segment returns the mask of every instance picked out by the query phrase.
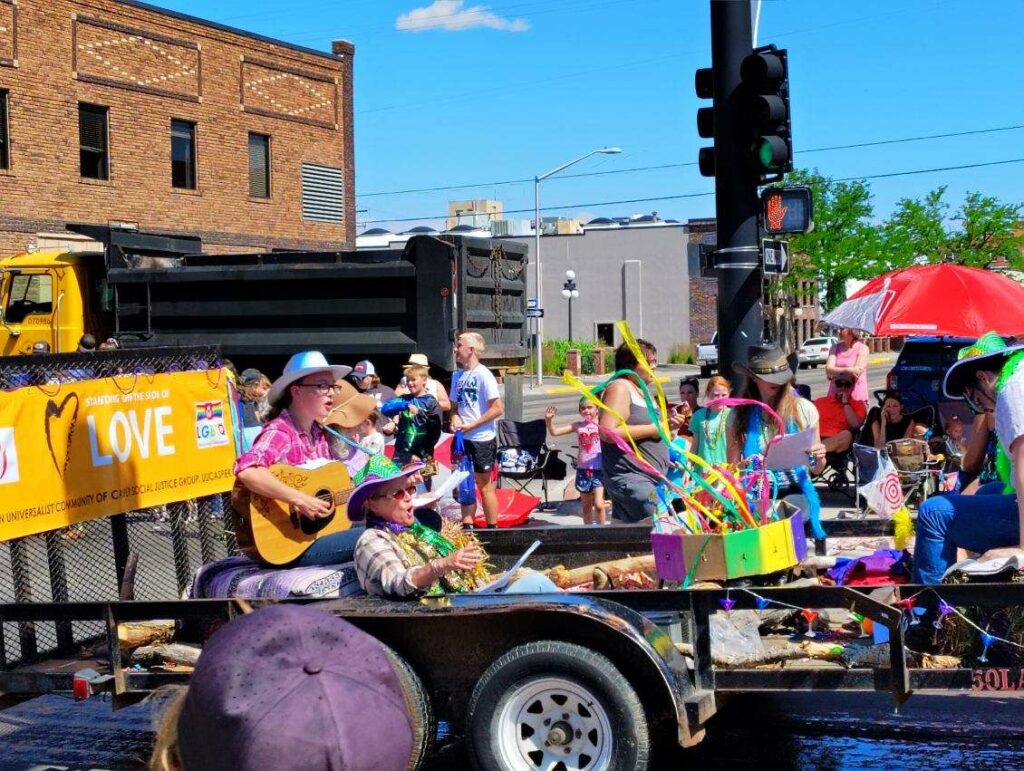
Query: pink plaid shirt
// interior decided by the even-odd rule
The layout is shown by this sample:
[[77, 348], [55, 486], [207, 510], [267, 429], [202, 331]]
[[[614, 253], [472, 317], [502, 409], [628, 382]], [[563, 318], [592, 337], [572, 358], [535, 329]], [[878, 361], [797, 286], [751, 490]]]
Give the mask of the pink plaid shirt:
[[249, 467], [268, 467], [275, 464], [298, 466], [311, 460], [332, 458], [326, 435], [321, 426], [314, 422], [310, 434], [303, 433], [295, 425], [287, 410], [283, 410], [279, 416], [267, 422], [249, 450], [241, 455], [237, 460], [234, 469], [235, 476]]

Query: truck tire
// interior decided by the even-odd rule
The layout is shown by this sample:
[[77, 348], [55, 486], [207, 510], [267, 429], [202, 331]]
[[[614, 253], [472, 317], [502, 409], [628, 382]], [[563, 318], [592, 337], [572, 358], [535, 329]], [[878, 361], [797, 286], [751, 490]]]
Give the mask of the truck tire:
[[640, 771], [647, 770], [650, 750], [648, 724], [641, 702], [631, 684], [605, 656], [575, 644], [549, 640], [519, 645], [495, 661], [480, 678], [469, 701], [467, 734], [469, 753], [475, 768], [487, 771], [516, 771], [554, 768], [584, 771]]
[[707, 378], [711, 376], [712, 372], [712, 366], [708, 365], [700, 365], [700, 377]]
[[436, 722], [429, 696], [420, 678], [406, 661], [393, 650], [382, 644], [401, 687], [414, 732], [414, 745], [408, 771], [414, 771], [419, 768], [432, 750], [436, 734]]

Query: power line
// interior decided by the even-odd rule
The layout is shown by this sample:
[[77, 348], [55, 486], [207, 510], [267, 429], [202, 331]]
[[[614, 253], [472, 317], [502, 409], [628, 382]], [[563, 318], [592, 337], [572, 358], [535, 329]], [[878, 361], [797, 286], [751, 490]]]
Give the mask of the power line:
[[[806, 154], [925, 141], [939, 139], [994, 133], [1024, 129], [1024, 123], [1009, 126], [951, 132], [935, 134], [822, 147], [798, 151], [801, 155]], [[534, 181], [532, 177], [481, 183], [469, 183], [390, 191], [375, 192], [358, 194], [359, 198], [432, 192], [439, 192], [453, 190], [503, 186], [517, 184], [530, 183]], [[552, 179], [564, 179], [630, 173], [697, 166], [696, 162], [680, 162], [628, 168], [565, 174]]]
[[[1024, 163], [1024, 158], [1013, 158], [1004, 160], [940, 167], [837, 178], [832, 180], [839, 182], [881, 179], [989, 167]], [[548, 211], [616, 205], [686, 199], [713, 196], [713, 191], [706, 192], [599, 202], [577, 203], [541, 207], [539, 211]], [[389, 222], [408, 222], [447, 218], [449, 214], [436, 214], [417, 217], [365, 220], [360, 220], [366, 224], [375, 224]], [[506, 210], [506, 214], [535, 212], [534, 208]]]
[[[582, 208], [613, 205], [664, 201], [712, 196], [714, 191], [698, 193], [691, 193], [657, 197], [653, 197], [591, 203], [583, 203], [540, 207], [540, 211], [563, 210], [567, 208]], [[449, 214], [427, 216], [370, 220], [360, 220], [366, 224], [373, 224], [387, 222], [407, 222], [447, 218]], [[532, 208], [505, 210], [503, 214], [526, 213], [531, 213], [536, 210]]]

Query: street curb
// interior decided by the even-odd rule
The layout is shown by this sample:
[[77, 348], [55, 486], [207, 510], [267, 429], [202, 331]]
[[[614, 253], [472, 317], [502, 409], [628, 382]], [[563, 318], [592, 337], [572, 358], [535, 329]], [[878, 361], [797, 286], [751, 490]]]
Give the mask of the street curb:
[[[578, 389], [572, 386], [545, 387], [545, 395], [564, 395], [578, 393]], [[663, 384], [671, 382], [674, 378], [665, 376], [657, 379], [658, 382]], [[584, 383], [587, 385], [597, 385], [597, 383], [591, 384]]]

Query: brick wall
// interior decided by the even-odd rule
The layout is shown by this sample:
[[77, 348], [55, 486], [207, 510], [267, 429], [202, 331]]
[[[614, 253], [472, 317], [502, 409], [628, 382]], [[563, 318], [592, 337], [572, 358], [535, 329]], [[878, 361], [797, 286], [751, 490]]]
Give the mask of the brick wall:
[[[0, 173], [0, 256], [22, 249], [35, 232], [61, 230], [66, 222], [136, 221], [142, 229], [199, 234], [213, 251], [283, 248], [331, 249], [354, 246], [355, 209], [352, 101], [352, 46], [339, 40], [331, 52], [320, 55], [116, 0], [0, 0], [0, 88], [10, 91], [11, 169]], [[304, 162], [344, 169], [345, 222], [321, 223], [302, 220], [300, 166]], [[78, 105], [81, 101], [109, 107], [110, 181], [82, 180], [79, 167]], [[196, 123], [197, 190], [178, 190], [171, 186], [170, 123], [173, 118]], [[272, 196], [266, 201], [248, 198], [248, 131], [271, 135]]]

